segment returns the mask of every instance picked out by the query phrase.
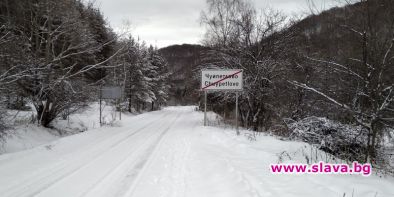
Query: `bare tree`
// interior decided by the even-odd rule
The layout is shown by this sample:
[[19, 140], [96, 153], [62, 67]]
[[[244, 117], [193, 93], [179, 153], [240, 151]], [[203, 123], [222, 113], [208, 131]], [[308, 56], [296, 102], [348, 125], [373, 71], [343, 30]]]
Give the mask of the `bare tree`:
[[215, 44], [216, 45], [226, 46], [237, 43], [242, 36], [244, 41], [250, 44], [251, 40], [252, 32], [254, 29], [253, 25], [255, 15], [255, 11], [249, 1], [239, 0], [207, 0], [208, 7], [207, 11], [201, 13], [201, 23], [205, 25], [207, 29], [206, 36], [206, 44], [209, 45]]
[[[350, 113], [354, 121], [365, 128], [368, 137], [366, 143], [365, 160], [371, 162], [376, 162], [376, 155], [380, 140], [388, 128], [393, 128], [394, 123], [393, 114], [393, 102], [394, 96], [393, 92], [394, 78], [393, 74], [394, 54], [393, 50], [394, 38], [394, 22], [386, 19], [394, 16], [394, 10], [391, 2], [383, 0], [364, 0], [356, 4], [347, 7], [351, 13], [356, 13], [357, 20], [353, 17], [347, 22], [340, 24], [341, 28], [353, 35], [356, 41], [352, 46], [360, 46], [354, 49], [355, 53], [350, 53], [352, 56], [344, 58], [339, 56], [334, 57], [329, 60], [316, 57], [307, 57], [308, 60], [318, 65], [326, 65], [329, 70], [342, 78], [345, 77], [348, 81], [345, 86], [339, 85], [325, 89], [309, 84], [302, 83], [295, 81], [291, 81], [292, 84], [312, 92], [318, 95], [342, 109]], [[341, 86], [347, 89], [344, 94], [339, 94]]]
[[[240, 113], [241, 121], [243, 125], [257, 131], [269, 129], [272, 125], [273, 120], [279, 120], [280, 110], [274, 107], [279, 100], [275, 98], [281, 91], [278, 86], [289, 62], [290, 51], [295, 34], [290, 31], [285, 31], [288, 26], [286, 25], [287, 19], [284, 15], [277, 11], [268, 9], [258, 15], [249, 1], [231, 0], [208, 1], [209, 8], [207, 14], [203, 14], [202, 21], [207, 27], [207, 37], [208, 45], [213, 48], [206, 57], [203, 67], [236, 68], [243, 68], [245, 75], [244, 90], [240, 96]], [[224, 93], [222, 94], [218, 93], [210, 99], [219, 99], [226, 102], [234, 102], [235, 98], [233, 94]]]
[[[116, 42], [116, 37], [112, 36], [110, 30], [105, 27], [104, 21], [96, 9], [85, 6], [82, 2], [69, 0], [57, 1], [49, 0], [33, 1], [12, 4], [8, 9], [13, 10], [19, 10], [9, 20], [12, 24], [12, 32], [18, 35], [18, 39], [27, 49], [22, 52], [24, 57], [17, 61], [10, 62], [8, 68], [3, 74], [3, 79], [8, 79], [7, 83], [17, 84], [18, 89], [22, 90], [23, 94], [30, 98], [36, 109], [38, 120], [43, 126], [49, 126], [50, 122], [65, 111], [72, 112], [85, 105], [90, 93], [89, 83], [94, 82], [86, 79], [97, 71], [100, 71], [98, 79], [103, 78], [103, 73], [106, 68], [112, 68], [111, 61], [120, 51], [112, 52], [108, 51], [108, 47]], [[14, 56], [18, 51], [10, 51]]]

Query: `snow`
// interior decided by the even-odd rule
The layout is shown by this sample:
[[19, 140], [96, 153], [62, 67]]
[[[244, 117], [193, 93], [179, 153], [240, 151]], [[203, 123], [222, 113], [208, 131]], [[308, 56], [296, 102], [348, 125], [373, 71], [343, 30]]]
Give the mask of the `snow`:
[[[253, 141], [248, 140], [247, 135], [236, 136], [232, 128], [202, 127], [203, 113], [195, 111], [194, 105], [189, 107], [169, 107], [159, 111], [133, 116], [126, 116], [114, 127], [105, 126], [67, 137], [25, 151], [0, 155], [0, 193], [2, 197], [15, 196], [46, 196], [50, 197], [77, 196], [107, 197], [112, 196], [157, 197], [163, 196], [196, 197], [249, 197], [268, 196], [292, 197], [315, 196], [323, 197], [342, 196], [369, 197], [394, 197], [394, 178], [384, 178], [374, 175], [367, 177], [355, 175], [279, 175], [270, 173], [269, 164], [280, 162], [305, 163], [305, 157], [311, 147], [305, 143], [280, 140], [272, 136], [260, 135]], [[289, 154], [284, 158], [279, 157], [285, 152]], [[249, 131], [242, 131], [243, 135]]]
[[[7, 110], [7, 121], [11, 127], [6, 133], [5, 140], [0, 141], [0, 154], [16, 152], [23, 150], [30, 149], [43, 144], [49, 143], [62, 137], [71, 135], [92, 129], [99, 128], [99, 103], [91, 103], [88, 107], [81, 111], [73, 114], [69, 116], [69, 120], [64, 120], [60, 118], [55, 119], [53, 123], [54, 129], [47, 129], [32, 123], [32, 120], [37, 113], [34, 111], [27, 111]], [[115, 113], [113, 106], [107, 105], [103, 101], [103, 122], [107, 125], [117, 125], [119, 118], [119, 113]], [[33, 106], [29, 106], [33, 109]]]
[[0, 145], [0, 153], [9, 153], [16, 152], [22, 150], [30, 149], [43, 144], [49, 142], [59, 139], [59, 136], [53, 134], [51, 129], [47, 129], [33, 125], [26, 125], [24, 126], [18, 126], [12, 130], [8, 131], [5, 141]]

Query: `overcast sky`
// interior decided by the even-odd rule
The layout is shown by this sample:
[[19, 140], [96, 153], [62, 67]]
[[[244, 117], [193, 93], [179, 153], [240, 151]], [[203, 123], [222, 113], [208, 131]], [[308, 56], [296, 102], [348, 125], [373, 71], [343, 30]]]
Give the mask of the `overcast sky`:
[[[175, 44], [179, 44], [188, 43], [195, 44], [200, 42], [204, 32], [204, 28], [200, 26], [199, 20], [201, 11], [206, 8], [206, 0], [96, 0], [96, 2], [104, 14], [111, 27], [117, 31], [124, 28], [127, 20], [131, 28], [131, 32], [134, 37], [140, 37], [141, 40], [145, 40], [149, 44], [155, 45], [159, 48]], [[307, 0], [252, 0], [256, 6], [256, 10], [260, 10], [269, 7], [280, 10], [289, 15], [306, 13], [308, 11]], [[314, 0], [319, 9], [332, 7], [335, 0]]]

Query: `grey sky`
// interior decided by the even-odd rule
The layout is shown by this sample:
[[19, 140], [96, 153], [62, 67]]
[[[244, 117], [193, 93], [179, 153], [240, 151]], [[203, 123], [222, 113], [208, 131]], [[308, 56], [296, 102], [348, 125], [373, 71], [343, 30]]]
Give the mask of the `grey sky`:
[[[125, 26], [125, 21], [129, 21], [132, 35], [135, 37], [139, 36], [141, 40], [145, 40], [149, 44], [155, 45], [159, 47], [165, 47], [173, 44], [192, 43], [198, 43], [202, 38], [204, 32], [204, 28], [200, 26], [199, 19], [201, 11], [206, 7], [205, 0], [98, 0], [96, 1], [110, 24], [116, 31], [121, 31]], [[252, 0], [256, 6], [257, 10], [263, 9], [269, 7], [276, 9], [281, 10], [287, 14], [298, 14], [305, 13], [308, 9], [307, 0]], [[332, 7], [334, 0], [315, 0], [317, 6], [327, 8]]]

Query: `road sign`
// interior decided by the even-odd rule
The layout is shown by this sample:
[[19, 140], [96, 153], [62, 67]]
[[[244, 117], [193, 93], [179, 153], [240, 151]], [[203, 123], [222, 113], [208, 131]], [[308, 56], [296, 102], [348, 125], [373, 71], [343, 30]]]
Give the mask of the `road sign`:
[[102, 87], [101, 92], [101, 98], [104, 99], [118, 99], [122, 98], [122, 87], [120, 86], [105, 86], [107, 87]]
[[102, 124], [102, 99], [112, 99], [116, 100], [120, 110], [119, 111], [119, 117], [121, 120], [121, 115], [122, 111], [120, 105], [120, 100], [122, 97], [122, 87], [120, 86], [106, 86], [100, 88], [99, 96], [100, 114], [100, 127]]
[[243, 88], [243, 70], [241, 69], [227, 70], [229, 69], [219, 69], [215, 70], [202, 70], [201, 73], [201, 88], [203, 91], [210, 90], [220, 91], [233, 90], [242, 90]]
[[207, 107], [207, 91], [236, 91], [236, 106], [235, 113], [236, 127], [237, 135], [239, 135], [238, 120], [238, 95], [239, 97], [238, 91], [241, 91], [243, 88], [243, 69], [235, 69], [231, 70], [225, 69], [219, 69], [215, 70], [201, 70], [201, 90], [204, 91], [204, 101], [205, 99], [204, 108], [204, 126], [207, 126], [207, 113], [206, 115]]

